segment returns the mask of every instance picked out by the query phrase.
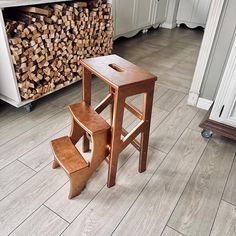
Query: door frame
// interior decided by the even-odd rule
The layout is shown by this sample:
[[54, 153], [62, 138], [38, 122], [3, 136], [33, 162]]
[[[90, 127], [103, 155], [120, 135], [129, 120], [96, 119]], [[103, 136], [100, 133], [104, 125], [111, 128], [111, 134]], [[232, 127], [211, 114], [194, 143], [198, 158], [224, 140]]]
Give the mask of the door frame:
[[221, 15], [222, 9], [223, 11], [224, 0], [212, 0], [212, 1], [209, 12], [205, 30], [197, 62], [189, 94], [188, 99], [188, 104], [196, 107], [199, 99], [200, 91], [203, 81], [204, 76], [209, 59], [213, 45], [219, 22]]

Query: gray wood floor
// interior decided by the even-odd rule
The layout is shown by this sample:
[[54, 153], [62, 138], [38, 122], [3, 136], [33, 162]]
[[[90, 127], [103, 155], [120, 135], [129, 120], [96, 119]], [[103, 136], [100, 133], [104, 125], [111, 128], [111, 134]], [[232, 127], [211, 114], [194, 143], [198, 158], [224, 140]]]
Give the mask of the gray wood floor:
[[[198, 125], [205, 115], [205, 111], [188, 106], [186, 102], [202, 37], [202, 32], [198, 30], [188, 30], [179, 28], [171, 31], [163, 29], [155, 30], [145, 35], [139, 35], [131, 39], [121, 39], [115, 43], [114, 52], [158, 75], [159, 79], [156, 85], [154, 100], [147, 171], [141, 174], [137, 172], [138, 162], [138, 154], [132, 146], [128, 146], [121, 155], [119, 161], [119, 168], [116, 186], [110, 189], [106, 188], [107, 166], [105, 161], [92, 177], [83, 193], [72, 200], [67, 199], [69, 185], [67, 176], [60, 167], [54, 171], [51, 167], [53, 158], [49, 143], [51, 139], [68, 134], [70, 129], [70, 115], [66, 106], [81, 99], [81, 82], [35, 102], [36, 108], [30, 113], [25, 113], [23, 109], [17, 109], [1, 101], [0, 104], [0, 235], [20, 235], [24, 236], [41, 235], [94, 235], [98, 236], [115, 235], [151, 235], [155, 236], [208, 235], [236, 235], [236, 146], [234, 142], [215, 135], [211, 140], [205, 140], [201, 137]], [[103, 98], [108, 91], [106, 86], [99, 80], [93, 79], [93, 105]], [[124, 125], [127, 129], [132, 129], [136, 123], [133, 117], [129, 112], [125, 112]], [[140, 106], [142, 97], [136, 96], [129, 98], [133, 104]], [[109, 115], [108, 111], [104, 111], [103, 116], [108, 119]]]

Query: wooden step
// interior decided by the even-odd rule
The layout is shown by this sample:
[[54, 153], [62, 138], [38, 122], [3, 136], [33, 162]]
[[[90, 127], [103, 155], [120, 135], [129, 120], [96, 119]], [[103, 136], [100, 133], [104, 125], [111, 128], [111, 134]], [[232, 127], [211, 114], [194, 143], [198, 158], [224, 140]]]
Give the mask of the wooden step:
[[52, 148], [56, 159], [61, 167], [66, 171], [68, 175], [70, 175], [75, 172], [85, 168], [89, 167], [89, 165], [77, 149], [73, 144], [68, 136], [65, 136], [51, 141]]
[[79, 103], [73, 104], [69, 106], [70, 111], [72, 114], [76, 122], [87, 132], [91, 135], [95, 133], [98, 133], [106, 131], [110, 129], [110, 125], [90, 106], [84, 102]]

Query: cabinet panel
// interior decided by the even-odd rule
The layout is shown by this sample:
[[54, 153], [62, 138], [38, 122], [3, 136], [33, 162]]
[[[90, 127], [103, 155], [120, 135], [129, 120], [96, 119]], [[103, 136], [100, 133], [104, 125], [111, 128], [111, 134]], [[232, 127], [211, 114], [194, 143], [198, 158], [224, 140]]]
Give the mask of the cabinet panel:
[[223, 75], [221, 83], [216, 98], [211, 114], [210, 119], [214, 120], [218, 122], [226, 124], [231, 126], [236, 127], [236, 39], [235, 37], [234, 42], [228, 61], [226, 65], [225, 71]]
[[189, 22], [191, 20], [193, 9], [195, 4], [195, 0], [180, 0], [178, 12], [177, 16], [177, 20], [181, 21], [185, 21]]
[[135, 5], [136, 1], [134, 0], [128, 0], [130, 1], [124, 0], [116, 0], [115, 7], [116, 7], [115, 11], [116, 19], [116, 35], [118, 35], [126, 33], [131, 31], [135, 29]]
[[180, 0], [177, 17], [177, 24], [185, 23], [188, 26], [192, 28], [199, 26], [200, 26], [204, 27], [206, 23], [211, 3], [212, 0]]
[[154, 11], [153, 24], [160, 24], [164, 22], [166, 20], [167, 12], [168, 1], [166, 0], [156, 0], [152, 1], [154, 2]]
[[207, 19], [210, 6], [211, 2], [211, 0], [197, 0], [199, 1], [195, 1], [195, 3], [192, 15], [191, 22], [196, 22], [202, 24], [206, 24]]
[[136, 0], [137, 2], [136, 22], [136, 24], [137, 28], [141, 28], [147, 26], [151, 24], [151, 18], [152, 8], [153, 0]]

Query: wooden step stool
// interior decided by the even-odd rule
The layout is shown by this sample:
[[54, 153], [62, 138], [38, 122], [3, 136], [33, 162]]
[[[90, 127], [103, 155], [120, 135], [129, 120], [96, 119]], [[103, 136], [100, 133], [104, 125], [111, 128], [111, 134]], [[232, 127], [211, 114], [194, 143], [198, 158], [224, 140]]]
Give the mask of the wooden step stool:
[[[55, 158], [53, 164], [53, 168], [60, 166], [65, 170], [70, 179], [70, 188], [69, 199], [70, 199], [80, 194], [80, 193], [85, 187], [88, 180], [95, 171], [102, 161], [107, 157], [109, 153], [110, 133], [110, 125], [87, 104], [84, 102], [80, 102], [82, 103], [70, 105], [69, 108], [73, 118], [72, 123], [71, 133], [69, 137], [67, 136], [53, 140], [51, 143]], [[78, 150], [75, 145], [86, 133], [90, 135], [93, 144], [92, 151], [93, 149], [91, 160], [90, 158], [90, 163], [86, 162], [86, 161]]]
[[[60, 166], [65, 170], [70, 179], [70, 189], [69, 198], [76, 196], [83, 190], [88, 180], [104, 159], [108, 160], [109, 166], [107, 186], [110, 187], [114, 185], [116, 176], [118, 159], [120, 152], [131, 143], [136, 149], [140, 151], [139, 166], [139, 172], [146, 171], [146, 165], [148, 144], [153, 96], [155, 82], [157, 78], [153, 75], [129, 62], [115, 55], [106, 56], [82, 60], [81, 63], [83, 67], [83, 99], [82, 103], [70, 105], [69, 108], [72, 115], [72, 127], [70, 136], [62, 137], [51, 142], [55, 157], [53, 165], [53, 168]], [[91, 106], [91, 83], [92, 73], [109, 85], [109, 93], [99, 105], [94, 110]], [[122, 127], [124, 108], [128, 109], [131, 112], [142, 121], [129, 134]], [[125, 101], [126, 98], [133, 95], [141, 94], [144, 93], [144, 99], [143, 112]], [[74, 145], [83, 137], [83, 152], [89, 151], [89, 140], [88, 135], [92, 142], [92, 155], [90, 163], [86, 162], [81, 154]], [[99, 115], [108, 105], [111, 105], [111, 126]], [[141, 133], [141, 142], [138, 142], [135, 138]], [[122, 135], [125, 136], [122, 140]]]
[[[112, 55], [106, 56], [82, 60], [81, 63], [83, 67], [83, 98], [86, 104], [91, 104], [91, 79], [93, 74], [110, 86], [110, 92], [107, 96], [95, 109], [96, 112], [100, 113], [109, 105], [111, 105], [111, 129], [112, 133], [111, 140], [111, 144], [109, 160], [109, 166], [107, 186], [112, 187], [115, 183], [117, 168], [119, 154], [131, 143], [140, 152], [139, 163], [139, 172], [142, 172], [146, 170], [147, 153], [148, 149], [150, 125], [153, 99], [154, 88], [157, 77], [116, 55]], [[122, 128], [124, 108], [128, 109], [132, 113], [142, 121], [129, 133]], [[143, 111], [141, 111], [132, 105], [126, 102], [125, 101], [127, 97], [144, 93]], [[86, 136], [84, 139], [84, 150], [89, 149], [89, 142]], [[139, 143], [135, 138], [141, 133], [141, 140]], [[124, 137], [122, 140], [122, 134]]]

